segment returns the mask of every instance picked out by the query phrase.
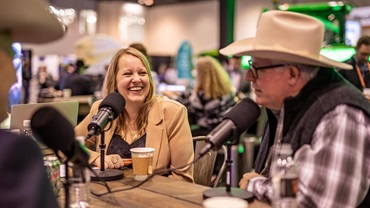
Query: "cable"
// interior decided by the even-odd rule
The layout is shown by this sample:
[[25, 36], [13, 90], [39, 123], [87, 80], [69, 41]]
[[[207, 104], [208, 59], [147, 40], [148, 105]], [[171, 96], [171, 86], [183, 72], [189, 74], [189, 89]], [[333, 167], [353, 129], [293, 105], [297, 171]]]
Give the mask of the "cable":
[[104, 186], [105, 184], [106, 188], [107, 186], [108, 192], [102, 193], [99, 194], [94, 192], [91, 190], [90, 192], [94, 195], [99, 197], [102, 196], [112, 193], [116, 193], [117, 192], [130, 190], [141, 186], [141, 185], [145, 183], [149, 180], [156, 175], [160, 175], [164, 173], [170, 172], [174, 170], [181, 169], [190, 165], [198, 161], [201, 157], [202, 156], [199, 156], [196, 158], [191, 162], [185, 165], [178, 167], [172, 168], [160, 169], [155, 171], [144, 180], [137, 184], [131, 187], [120, 189], [115, 190], [111, 190], [108, 185], [105, 181], [101, 179], [102, 182], [105, 182]]

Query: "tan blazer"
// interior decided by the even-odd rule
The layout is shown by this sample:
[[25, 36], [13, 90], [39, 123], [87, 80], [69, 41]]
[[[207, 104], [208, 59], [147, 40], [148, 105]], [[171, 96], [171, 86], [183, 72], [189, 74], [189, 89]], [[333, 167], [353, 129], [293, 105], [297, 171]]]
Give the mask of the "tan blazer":
[[[148, 123], [146, 131], [146, 147], [151, 147], [155, 149], [153, 160], [154, 169], [169, 168], [179, 167], [189, 163], [194, 159], [193, 145], [191, 132], [188, 120], [187, 109], [183, 105], [178, 102], [162, 96], [157, 96], [155, 101], [149, 113], [148, 119]], [[85, 117], [83, 121], [76, 126], [75, 131], [76, 136], [86, 136], [88, 132], [87, 127], [93, 116], [98, 112], [98, 108], [101, 102], [101, 100], [94, 103], [91, 108], [89, 114]], [[183, 180], [193, 182], [193, 165], [181, 169], [172, 171], [170, 177], [180, 180]], [[89, 162], [92, 163], [96, 158], [100, 156], [100, 150], [99, 146], [100, 142], [100, 136], [91, 138], [92, 142], [87, 142], [86, 144], [90, 149], [95, 145], [95, 151], [90, 151], [90, 157]], [[105, 132], [105, 143], [106, 145], [105, 154], [107, 150], [115, 130], [116, 122], [112, 122], [112, 126], [109, 130]]]

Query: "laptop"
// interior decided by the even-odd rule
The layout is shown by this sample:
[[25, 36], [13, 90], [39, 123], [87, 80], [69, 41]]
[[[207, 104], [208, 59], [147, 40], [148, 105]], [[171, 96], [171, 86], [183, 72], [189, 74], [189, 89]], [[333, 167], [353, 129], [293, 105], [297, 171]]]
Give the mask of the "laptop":
[[20, 104], [12, 105], [11, 109], [10, 124], [10, 129], [20, 129], [21, 133], [23, 130], [23, 121], [26, 120], [31, 120], [32, 115], [36, 112], [39, 108], [47, 106], [52, 107], [60, 112], [66, 119], [70, 121], [74, 128], [77, 124], [79, 105], [79, 101], [66, 101], [64, 102], [56, 102], [44, 103], [24, 104]]

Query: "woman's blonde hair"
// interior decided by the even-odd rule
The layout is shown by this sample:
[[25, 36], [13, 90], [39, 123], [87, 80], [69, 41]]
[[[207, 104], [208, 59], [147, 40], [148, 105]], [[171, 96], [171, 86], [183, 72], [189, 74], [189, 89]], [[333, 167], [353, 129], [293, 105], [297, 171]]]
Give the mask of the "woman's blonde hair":
[[[117, 82], [116, 77], [119, 70], [118, 65], [119, 60], [122, 56], [127, 55], [131, 55], [141, 60], [141, 61], [146, 69], [149, 79], [149, 91], [147, 96], [143, 104], [140, 108], [135, 122], [140, 135], [144, 134], [150, 109], [150, 108], [154, 102], [155, 96], [155, 85], [152, 77], [150, 64], [146, 56], [139, 51], [133, 48], [129, 47], [130, 48], [124, 48], [119, 50], [113, 57], [110, 62], [104, 82], [103, 89], [103, 97], [105, 97], [109, 94], [113, 92], [117, 91]], [[120, 132], [125, 129], [125, 118], [124, 114], [128, 115], [125, 109], [122, 114], [115, 120], [117, 123], [117, 132]]]
[[212, 57], [208, 56], [199, 57], [197, 61], [196, 68], [197, 73], [196, 76], [196, 81], [195, 86], [193, 92], [197, 93], [202, 90], [206, 99], [212, 99], [221, 97], [227, 94], [233, 93], [231, 80], [229, 76], [225, 70], [222, 66], [219, 61]]

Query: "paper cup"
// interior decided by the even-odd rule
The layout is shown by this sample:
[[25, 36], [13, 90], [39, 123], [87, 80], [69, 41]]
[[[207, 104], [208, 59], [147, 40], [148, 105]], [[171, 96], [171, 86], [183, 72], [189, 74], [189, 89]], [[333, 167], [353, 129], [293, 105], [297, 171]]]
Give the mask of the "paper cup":
[[68, 98], [71, 97], [72, 91], [71, 89], [64, 89], [63, 92], [63, 96], [64, 98]]
[[150, 148], [144, 147], [142, 148], [134, 148], [130, 149], [132, 158], [132, 163], [133, 169], [134, 179], [138, 181], [142, 181], [146, 179], [147, 177], [153, 173], [153, 166], [152, 168], [153, 158], [154, 148]]
[[203, 204], [204, 208], [223, 208], [227, 207], [238, 208], [248, 208], [248, 202], [242, 199], [234, 197], [211, 197], [213, 198], [209, 198], [203, 201]]

